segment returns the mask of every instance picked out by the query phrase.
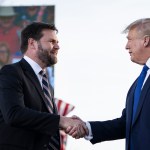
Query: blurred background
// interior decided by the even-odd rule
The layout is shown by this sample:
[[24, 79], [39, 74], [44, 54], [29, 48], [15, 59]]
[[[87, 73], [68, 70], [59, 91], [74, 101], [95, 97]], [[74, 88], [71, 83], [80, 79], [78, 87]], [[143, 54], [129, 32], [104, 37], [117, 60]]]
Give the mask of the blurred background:
[[[141, 66], [135, 64], [130, 61], [130, 57], [128, 53], [125, 49], [126, 41], [126, 35], [121, 33], [126, 26], [137, 19], [149, 17], [150, 11], [149, 7], [150, 3], [149, 0], [70, 0], [28, 0], [24, 1], [16, 0], [0, 0], [1, 8], [5, 6], [9, 7], [9, 11], [4, 11], [0, 12], [0, 22], [1, 26], [0, 31], [0, 48], [2, 46], [0, 53], [0, 58], [6, 52], [2, 49], [9, 49], [9, 59], [7, 56], [3, 63], [12, 63], [17, 61], [22, 57], [19, 50], [19, 38], [21, 29], [27, 24], [34, 20], [47, 22], [50, 23], [55, 23], [59, 31], [58, 36], [60, 44], [60, 50], [58, 56], [58, 62], [55, 66], [55, 68], [49, 68], [50, 72], [50, 79], [55, 89], [55, 97], [62, 99], [76, 108], [68, 114], [68, 116], [77, 115], [85, 121], [89, 121], [100, 120], [98, 121], [109, 120], [115, 118], [120, 117], [123, 109], [125, 107], [126, 95], [131, 85], [141, 70]], [[121, 150], [125, 149], [125, 140], [119, 140], [99, 143], [94, 145], [84, 139], [76, 140], [68, 136], [66, 150]], [[7, 35], [6, 42], [4, 38], [1, 34]], [[7, 32], [13, 29], [10, 34]], [[7, 26], [13, 22], [13, 25]]]

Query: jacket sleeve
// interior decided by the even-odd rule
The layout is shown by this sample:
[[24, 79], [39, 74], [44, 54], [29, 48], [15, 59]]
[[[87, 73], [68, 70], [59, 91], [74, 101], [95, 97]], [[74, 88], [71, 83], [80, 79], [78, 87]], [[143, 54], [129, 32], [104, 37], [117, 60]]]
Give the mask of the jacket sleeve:
[[5, 123], [10, 125], [11, 126], [24, 129], [38, 132], [49, 135], [55, 135], [59, 128], [59, 122], [60, 116], [58, 115], [50, 114], [45, 112], [41, 112], [39, 111], [25, 106], [24, 96], [23, 89], [24, 88], [20, 77], [17, 68], [12, 65], [8, 65], [3, 68], [0, 72], [0, 114]]
[[119, 118], [112, 120], [105, 121], [99, 122], [101, 121], [90, 122], [93, 136], [93, 139], [91, 141], [92, 144], [98, 143], [99, 142], [113, 140], [125, 138], [125, 131], [126, 121], [125, 121], [126, 119], [125, 108], [122, 113], [122, 116]]

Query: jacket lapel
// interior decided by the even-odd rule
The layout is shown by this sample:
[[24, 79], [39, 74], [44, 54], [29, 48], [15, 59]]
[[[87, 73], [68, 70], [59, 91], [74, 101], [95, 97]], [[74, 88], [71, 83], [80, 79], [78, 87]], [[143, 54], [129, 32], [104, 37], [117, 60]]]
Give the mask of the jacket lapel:
[[130, 131], [132, 124], [132, 109], [133, 107], [134, 93], [136, 85], [136, 81], [138, 80], [136, 80], [131, 87], [127, 97], [126, 112], [126, 137], [128, 140]]
[[133, 121], [133, 126], [136, 121], [139, 115], [141, 110], [144, 103], [146, 94], [150, 86], [149, 82], [150, 84], [150, 76], [149, 76], [143, 87], [143, 89], [142, 89], [140, 98], [139, 103], [137, 107], [137, 108], [134, 120]]
[[25, 74], [30, 80], [33, 84], [37, 90], [43, 101], [45, 98], [42, 88], [38, 79], [32, 68], [25, 59], [22, 59], [20, 62], [21, 65]]
[[[22, 59], [20, 62], [24, 72], [26, 75], [28, 77], [35, 87], [40, 95], [43, 101], [44, 101], [45, 98], [42, 88], [38, 79], [32, 68], [29, 64], [25, 59]], [[54, 113], [57, 114], [57, 109], [54, 98], [53, 97], [55, 96], [52, 97], [54, 106]], [[51, 88], [50, 90], [52, 90]]]
[[45, 97], [43, 93], [42, 88], [38, 79], [36, 76], [36, 75], [31, 74], [31, 72], [27, 71], [25, 73], [26, 75], [30, 80], [33, 84], [34, 86], [35, 84], [35, 87], [40, 95], [41, 95], [42, 99], [46, 98]]

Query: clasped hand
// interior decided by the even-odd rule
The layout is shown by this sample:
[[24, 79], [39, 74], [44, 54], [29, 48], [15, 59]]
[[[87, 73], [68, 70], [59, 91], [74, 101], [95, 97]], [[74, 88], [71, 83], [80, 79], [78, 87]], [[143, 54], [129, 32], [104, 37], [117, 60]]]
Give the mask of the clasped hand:
[[[73, 138], [78, 139], [83, 137], [89, 134], [88, 128], [86, 126], [85, 122], [80, 119], [80, 118], [76, 116], [71, 116], [73, 117], [61, 117], [60, 126], [65, 132], [66, 133], [73, 137]], [[63, 119], [63, 123], [62, 121]]]

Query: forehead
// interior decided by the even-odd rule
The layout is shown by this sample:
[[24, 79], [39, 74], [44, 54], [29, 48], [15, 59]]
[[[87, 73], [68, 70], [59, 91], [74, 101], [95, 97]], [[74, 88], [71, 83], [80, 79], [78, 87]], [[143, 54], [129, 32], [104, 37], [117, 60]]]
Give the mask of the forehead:
[[129, 38], [130, 36], [130, 38], [134, 37], [138, 37], [139, 36], [138, 31], [134, 28], [135, 29], [130, 29], [128, 33], [127, 38]]

